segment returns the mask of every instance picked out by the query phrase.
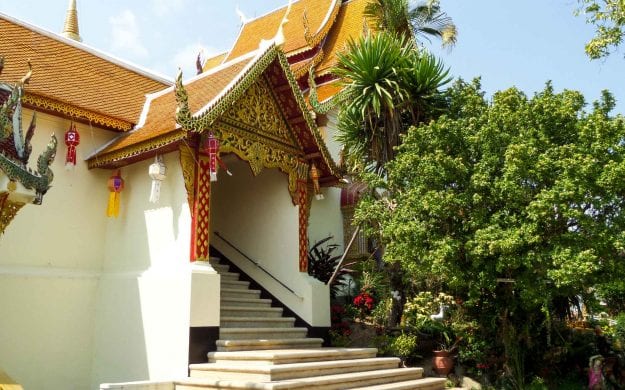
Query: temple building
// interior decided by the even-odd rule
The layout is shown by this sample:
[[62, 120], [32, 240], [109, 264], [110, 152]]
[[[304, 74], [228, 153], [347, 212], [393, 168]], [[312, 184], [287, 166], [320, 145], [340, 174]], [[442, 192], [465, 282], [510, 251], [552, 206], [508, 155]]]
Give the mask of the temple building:
[[[26, 389], [160, 389], [249, 388], [249, 382], [268, 382], [267, 388], [356, 388], [391, 382], [403, 382], [403, 388], [443, 388], [444, 379], [422, 378], [420, 369], [399, 368], [395, 358], [376, 358], [372, 349], [324, 349], [330, 322], [328, 286], [308, 275], [308, 245], [331, 235], [342, 249], [353, 234], [349, 220], [358, 189], [346, 189], [340, 165], [340, 145], [333, 139], [338, 117], [332, 101], [342, 87], [331, 71], [347, 41], [367, 32], [367, 24], [363, 14], [366, 0], [299, 0], [243, 24], [231, 50], [204, 61], [198, 75], [170, 79], [114, 58], [81, 42], [76, 1], [71, 0], [62, 34], [53, 33], [0, 13], [0, 212], [0, 368]], [[243, 369], [254, 364], [258, 370]]]

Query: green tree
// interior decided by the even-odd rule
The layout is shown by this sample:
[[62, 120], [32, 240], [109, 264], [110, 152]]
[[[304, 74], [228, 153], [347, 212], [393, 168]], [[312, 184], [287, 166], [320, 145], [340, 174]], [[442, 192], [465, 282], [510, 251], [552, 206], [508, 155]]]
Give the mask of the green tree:
[[596, 29], [594, 37], [586, 44], [585, 49], [588, 56], [592, 59], [597, 59], [605, 57], [620, 46], [623, 40], [625, 25], [625, 0], [579, 0], [582, 7], [577, 13], [586, 15], [587, 23], [594, 25]]
[[386, 248], [385, 261], [402, 264], [408, 283], [433, 286], [464, 297], [484, 331], [490, 332], [488, 339], [501, 346], [508, 370], [518, 387], [522, 386], [527, 354], [549, 343], [549, 311], [556, 299], [585, 293], [596, 284], [622, 279], [625, 263], [625, 124], [623, 118], [609, 116], [615, 101], [607, 91], [590, 112], [584, 112], [584, 96], [574, 91], [555, 93], [550, 85], [530, 99], [514, 88], [495, 94], [492, 103], [486, 100], [477, 80], [471, 84], [459, 81], [448, 92], [450, 111], [436, 120], [409, 130], [394, 161], [387, 164], [387, 178], [373, 184], [386, 189], [388, 197], [383, 199], [369, 198], [361, 201], [355, 216], [361, 223], [371, 221]]
[[457, 29], [451, 18], [445, 12], [441, 11], [439, 0], [429, 0], [424, 2], [420, 2], [413, 7], [411, 7], [409, 0], [374, 0], [367, 4], [365, 11], [365, 15], [373, 22], [374, 26], [377, 30], [391, 32], [409, 39], [416, 39], [417, 41], [422, 38], [429, 39], [431, 37], [439, 38], [444, 46], [451, 46], [455, 44], [457, 39]]
[[345, 54], [339, 54], [339, 63], [334, 73], [342, 79], [345, 89], [342, 93], [344, 97], [340, 112], [338, 140], [343, 143], [346, 155], [352, 160], [381, 171], [386, 163], [394, 158], [396, 147], [400, 144], [401, 136], [411, 123], [418, 123], [429, 118], [442, 103], [439, 90], [444, 85], [449, 82], [448, 72], [439, 60], [427, 52], [417, 49], [408, 43], [408, 39], [385, 32], [367, 35], [349, 43]]

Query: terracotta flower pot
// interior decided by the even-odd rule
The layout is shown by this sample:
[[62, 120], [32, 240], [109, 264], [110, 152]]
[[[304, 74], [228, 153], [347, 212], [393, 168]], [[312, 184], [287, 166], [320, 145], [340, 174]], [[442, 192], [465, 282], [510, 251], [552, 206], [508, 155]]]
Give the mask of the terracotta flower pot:
[[433, 351], [434, 355], [433, 360], [433, 367], [437, 374], [442, 375], [446, 375], [450, 373], [454, 366], [454, 361], [451, 352], [447, 351]]

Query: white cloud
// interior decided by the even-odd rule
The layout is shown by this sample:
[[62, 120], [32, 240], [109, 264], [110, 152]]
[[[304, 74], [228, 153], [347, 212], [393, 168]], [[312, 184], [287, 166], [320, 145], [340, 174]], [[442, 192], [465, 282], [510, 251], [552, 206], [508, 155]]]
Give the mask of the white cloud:
[[197, 42], [181, 48], [176, 52], [170, 62], [170, 66], [171, 64], [177, 73], [177, 68], [181, 68], [185, 79], [192, 77], [197, 74], [196, 62], [199, 51], [202, 51], [201, 59], [205, 60], [219, 53], [217, 49], [205, 45], [199, 42]]
[[152, 0], [152, 7], [155, 14], [161, 17], [168, 15], [176, 11], [178, 11], [184, 8], [184, 4], [185, 0]]
[[148, 56], [148, 51], [140, 41], [140, 30], [134, 13], [127, 9], [118, 14], [109, 18], [109, 22], [111, 26], [111, 32], [112, 38], [111, 45], [111, 49], [116, 52], [122, 52], [125, 54], [131, 54], [139, 58], [144, 58]]

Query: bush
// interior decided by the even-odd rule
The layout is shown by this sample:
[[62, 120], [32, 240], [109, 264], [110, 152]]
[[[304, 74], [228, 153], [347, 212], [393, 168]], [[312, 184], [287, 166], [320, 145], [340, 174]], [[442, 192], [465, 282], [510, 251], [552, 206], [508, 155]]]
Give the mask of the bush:
[[417, 336], [412, 334], [408, 334], [402, 333], [396, 337], [391, 339], [390, 347], [390, 351], [395, 355], [401, 358], [404, 362], [412, 358], [416, 358], [415, 353], [417, 346]]
[[327, 284], [335, 270], [341, 257], [340, 255], [333, 256], [333, 252], [338, 248], [338, 244], [325, 244], [334, 237], [330, 236], [315, 243], [310, 249], [308, 253], [308, 259], [309, 265], [308, 270], [308, 274]]
[[625, 312], [619, 314], [616, 318], [616, 323], [614, 327], [614, 336], [613, 334], [614, 339], [613, 344], [614, 348], [620, 351], [625, 351]]

